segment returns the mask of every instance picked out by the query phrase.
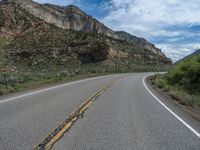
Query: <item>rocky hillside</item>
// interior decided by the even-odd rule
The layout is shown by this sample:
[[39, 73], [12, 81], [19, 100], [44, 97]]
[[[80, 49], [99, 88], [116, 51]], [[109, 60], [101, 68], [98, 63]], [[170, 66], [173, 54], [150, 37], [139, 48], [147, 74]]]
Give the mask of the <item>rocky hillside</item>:
[[136, 70], [141, 67], [144, 68], [155, 68], [155, 64], [164, 67], [170, 65], [171, 61], [158, 49], [144, 39], [136, 37], [124, 32], [115, 32], [108, 28], [98, 21], [80, 10], [80, 9], [74, 6], [70, 6], [64, 7], [47, 4], [42, 5], [29, 0], [3, 0], [2, 4], [0, 4], [0, 36], [7, 40], [9, 44], [4, 49], [5, 56], [10, 64], [14, 65], [31, 67], [41, 70], [41, 68], [49, 67], [51, 69], [59, 68], [58, 66], [65, 68], [71, 66], [75, 66], [78, 64], [83, 64], [80, 66], [87, 66], [92, 63], [94, 68], [97, 69], [97, 64], [104, 67], [103, 71], [115, 69], [115, 70], [128, 71]]
[[139, 45], [144, 47], [148, 49], [154, 53], [159, 54], [157, 55], [163, 56], [165, 57], [164, 53], [159, 49], [155, 47], [156, 46], [152, 44], [147, 41], [146, 39], [137, 37], [128, 33], [124, 31], [117, 31], [116, 34], [117, 34], [119, 39], [125, 40], [125, 41], [134, 43], [135, 45]]
[[148, 43], [145, 39], [137, 37], [128, 33], [124, 31], [116, 31], [116, 33], [120, 39], [127, 41], [138, 43], [140, 43], [144, 45], [144, 44]]
[[0, 37], [4, 37], [4, 38], [8, 39], [20, 36], [27, 33], [40, 28], [45, 28], [45, 29], [49, 28], [49, 25], [43, 21], [32, 15], [18, 5], [14, 3], [6, 1], [3, 0], [2, 4], [0, 6]]
[[88, 32], [94, 32], [106, 35], [107, 36], [115, 38], [118, 38], [115, 32], [108, 28], [98, 21], [92, 17], [88, 15], [75, 6], [69, 5], [71, 6], [63, 7], [50, 4], [39, 4], [31, 0], [3, 0], [4, 3], [12, 3], [19, 6], [29, 13], [36, 17], [41, 19], [48, 23], [54, 24], [56, 26], [63, 29], [68, 29], [81, 31]]

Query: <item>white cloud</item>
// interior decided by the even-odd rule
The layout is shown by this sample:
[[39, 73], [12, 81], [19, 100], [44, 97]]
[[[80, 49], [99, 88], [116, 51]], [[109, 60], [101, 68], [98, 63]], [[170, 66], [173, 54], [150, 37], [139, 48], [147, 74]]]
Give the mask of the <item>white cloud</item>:
[[165, 23], [169, 24], [186, 23], [194, 23], [199, 22], [200, 18], [200, 14], [199, 16], [200, 10], [200, 1], [198, 0], [111, 0], [112, 9], [110, 13], [107, 17], [107, 19], [109, 19], [114, 18], [112, 19], [118, 18], [124, 16], [120, 20], [122, 19], [127, 21], [131, 21], [132, 20], [127, 20], [124, 18], [132, 18], [135, 22], [142, 21], [148, 23], [148, 22], [153, 23]]
[[[174, 61], [183, 57], [190, 53], [195, 49], [200, 46], [199, 43], [196, 43], [200, 37], [200, 32], [196, 31], [184, 30], [180, 28], [170, 30], [168, 27], [172, 27], [176, 25], [180, 26], [185, 25], [189, 27], [196, 24], [200, 24], [200, 0], [107, 0], [103, 0], [101, 5], [99, 7], [100, 10], [104, 12], [108, 12], [103, 19], [100, 19], [101, 21], [114, 30], [123, 30], [135, 35], [146, 38], [148, 40], [154, 43], [157, 47], [162, 48], [163, 52]], [[80, 6], [85, 6], [83, 7], [85, 10], [85, 7], [94, 9], [94, 7], [87, 7], [85, 1], [77, 0], [34, 0], [41, 3], [51, 3], [59, 5], [65, 5], [74, 4]]]
[[174, 62], [185, 57], [186, 56], [192, 53], [196, 50], [200, 48], [200, 43], [194, 43], [190, 44], [179, 45], [163, 44], [154, 44], [159, 48], [161, 48], [163, 52], [167, 55], [167, 57], [171, 58], [173, 62]]
[[[162, 43], [162, 47], [167, 56], [168, 56], [174, 60], [180, 59], [182, 57], [193, 51], [193, 47], [197, 46], [192, 44], [188, 45], [185, 44], [181, 45], [180, 44], [175, 46], [171, 45], [169, 47], [169, 42], [175, 43], [177, 41], [184, 40], [184, 36], [195, 36], [196, 32], [183, 31], [179, 30], [175, 31], [168, 30], [164, 27], [176, 25], [180, 25], [195, 24], [200, 23], [200, 0], [112, 0], [108, 2], [106, 7], [109, 11], [108, 15], [101, 20], [107, 25], [115, 30], [124, 30], [133, 34], [144, 37], [148, 39], [152, 39], [157, 36], [164, 37], [168, 38], [168, 43]], [[173, 55], [175, 50], [176, 52], [176, 56]], [[159, 41], [152, 41], [156, 43]], [[154, 45], [161, 46], [156, 44]], [[186, 52], [186, 48], [188, 52]]]

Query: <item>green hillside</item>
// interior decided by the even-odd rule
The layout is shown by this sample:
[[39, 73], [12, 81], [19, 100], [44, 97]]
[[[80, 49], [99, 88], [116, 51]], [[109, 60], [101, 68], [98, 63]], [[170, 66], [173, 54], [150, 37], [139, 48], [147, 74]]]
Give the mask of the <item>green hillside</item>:
[[167, 76], [169, 83], [174, 86], [178, 86], [184, 88], [182, 89], [189, 91], [187, 92], [198, 93], [200, 90], [200, 55], [196, 55], [198, 56], [193, 56], [189, 58], [180, 62], [172, 68], [169, 72]]
[[195, 109], [200, 110], [200, 55], [194, 55], [196, 56], [191, 56], [185, 59], [174, 65], [170, 71], [165, 75], [159, 76], [155, 79], [154, 83], [159, 87], [164, 89], [167, 92], [173, 97], [185, 105], [191, 106]]

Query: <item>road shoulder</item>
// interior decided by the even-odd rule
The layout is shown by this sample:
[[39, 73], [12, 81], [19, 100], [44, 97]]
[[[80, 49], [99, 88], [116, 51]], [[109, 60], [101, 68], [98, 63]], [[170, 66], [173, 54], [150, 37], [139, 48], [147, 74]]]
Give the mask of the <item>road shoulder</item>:
[[161, 89], [151, 83], [150, 79], [149, 81], [150, 76], [148, 77], [147, 77], [145, 81], [146, 81], [148, 88], [158, 97], [168, 106], [179, 115], [185, 120], [190, 123], [199, 131], [200, 131], [200, 113], [198, 112], [196, 112], [189, 107], [182, 104], [178, 101], [174, 99], [168, 94]]
[[184, 105], [180, 102], [176, 100], [176, 99], [171, 96], [166, 92], [162, 89], [155, 85], [151, 82], [150, 78], [149, 76], [146, 80], [147, 84], [157, 93], [160, 93], [158, 94], [165, 98], [165, 100], [166, 100], [171, 103], [172, 103], [178, 107], [185, 112], [191, 115], [191, 117], [199, 121], [200, 121], [200, 112], [195, 111], [195, 110], [188, 106]]

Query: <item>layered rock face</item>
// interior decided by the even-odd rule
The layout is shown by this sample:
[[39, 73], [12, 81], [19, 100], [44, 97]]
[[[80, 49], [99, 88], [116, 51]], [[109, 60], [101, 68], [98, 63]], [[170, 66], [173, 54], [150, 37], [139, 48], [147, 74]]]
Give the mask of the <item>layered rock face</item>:
[[88, 32], [94, 32], [106, 35], [107, 36], [115, 38], [119, 38], [115, 32], [108, 28], [103, 24], [98, 21], [92, 17], [88, 15], [75, 6], [70, 5], [72, 6], [63, 7], [50, 4], [44, 4], [44, 5], [36, 3], [31, 0], [4, 0], [5, 3], [14, 3], [18, 5], [24, 9], [31, 14], [45, 21], [45, 22], [53, 24], [58, 27], [64, 29], [68, 29], [81, 31]]
[[113, 62], [117, 59], [124, 65], [132, 63], [132, 64], [136, 63], [141, 65], [150, 64], [152, 65], [157, 64], [168, 65], [172, 63], [161, 51], [152, 44], [145, 40], [146, 39], [136, 37], [125, 32], [115, 32], [108, 28], [98, 21], [85, 13], [75, 6], [62, 7], [49, 4], [39, 4], [30, 0], [3, 0], [0, 6], [0, 36], [10, 40], [9, 45], [5, 48], [6, 56], [15, 63], [18, 62], [30, 63], [32, 65], [36, 65], [42, 63], [51, 64], [64, 64], [69, 63], [72, 56], [84, 63], [92, 63], [108, 61], [109, 62]]
[[17, 36], [19, 36], [28, 32], [34, 29], [39, 28], [49, 28], [49, 25], [43, 21], [32, 15], [18, 5], [12, 2], [12, 0], [3, 0], [2, 4], [0, 6], [0, 37], [9, 38], [14, 38]]
[[[50, 4], [46, 4], [42, 5], [32, 1], [33, 0], [4, 0], [1, 2], [10, 6], [1, 6], [0, 9], [4, 9], [0, 14], [1, 19], [0, 23], [0, 35], [6, 37], [11, 37], [15, 35], [18, 35], [25, 31], [30, 26], [30, 21], [33, 26], [38, 26], [37, 23], [38, 21], [35, 22], [30, 19], [30, 15], [26, 13], [24, 15], [24, 11], [28, 12], [36, 18], [39, 18], [43, 20], [48, 23], [53, 24], [58, 27], [64, 29], [79, 30], [77, 31], [92, 32], [99, 33], [104, 35], [110, 37], [117, 39], [125, 40], [132, 43], [143, 46], [157, 54], [163, 56], [164, 54], [152, 44], [142, 38], [139, 38], [123, 31], [115, 32], [108, 28], [97, 20], [83, 12], [78, 7], [71, 5], [66, 7], [62, 6], [58, 6]], [[21, 17], [14, 14], [16, 10], [21, 15], [23, 15], [23, 22], [20, 21]], [[12, 27], [14, 23], [14, 25], [18, 26], [16, 30], [9, 30], [15, 28], [17, 27]], [[5, 27], [1, 27], [2, 25]]]
[[[7, 57], [9, 57], [15, 62], [22, 60], [35, 62], [33, 63], [36, 64], [34, 59], [38, 56], [40, 57], [40, 62], [44, 62], [48, 60], [63, 60], [71, 55], [72, 53], [78, 56], [82, 62], [87, 63], [92, 62], [96, 62], [103, 61], [109, 58], [110, 56], [111, 47], [107, 42], [101, 41], [93, 41], [93, 42], [73, 43], [69, 46], [61, 48], [53, 48], [49, 47], [49, 48], [28, 49], [20, 50], [14, 49], [10, 49], [7, 54]], [[41, 58], [44, 57], [43, 59]]]
[[143, 46], [147, 49], [148, 49], [154, 53], [164, 57], [166, 57], [164, 53], [159, 49], [155, 47], [156, 46], [152, 44], [147, 41], [146, 39], [137, 37], [128, 33], [124, 31], [117, 31], [116, 34], [118, 35], [119, 39], [125, 40], [126, 41], [131, 42], [137, 45]]
[[70, 46], [70, 50], [78, 54], [80, 58], [83, 62], [92, 62], [90, 61], [96, 62], [105, 60], [109, 58], [111, 47], [109, 44], [109, 43], [102, 41], [91, 42], [77, 43], [72, 43]]

